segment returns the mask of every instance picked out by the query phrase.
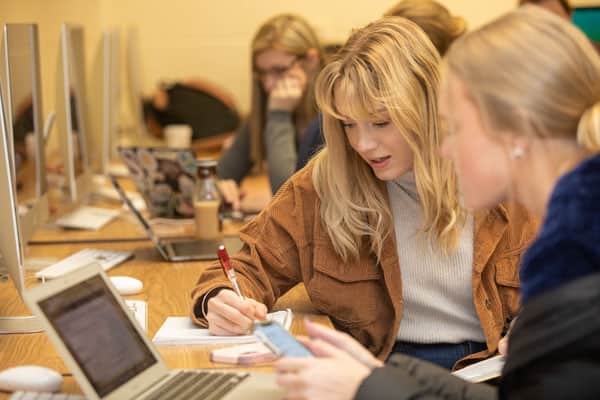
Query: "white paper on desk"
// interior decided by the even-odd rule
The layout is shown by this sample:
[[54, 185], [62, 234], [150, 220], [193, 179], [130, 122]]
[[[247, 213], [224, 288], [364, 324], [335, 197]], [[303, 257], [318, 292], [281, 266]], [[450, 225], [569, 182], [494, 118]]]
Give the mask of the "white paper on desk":
[[505, 360], [503, 356], [499, 355], [468, 366], [453, 373], [454, 375], [467, 381], [476, 383], [492, 379], [500, 376]]
[[[190, 317], [168, 317], [158, 331], [152, 340], [155, 344], [168, 345], [191, 344], [239, 344], [256, 342], [257, 338], [253, 335], [237, 336], [219, 336], [211, 335], [207, 329], [201, 328], [194, 324]], [[293, 319], [293, 315], [290, 309], [279, 311], [267, 314], [267, 318], [278, 322], [289, 331]]]

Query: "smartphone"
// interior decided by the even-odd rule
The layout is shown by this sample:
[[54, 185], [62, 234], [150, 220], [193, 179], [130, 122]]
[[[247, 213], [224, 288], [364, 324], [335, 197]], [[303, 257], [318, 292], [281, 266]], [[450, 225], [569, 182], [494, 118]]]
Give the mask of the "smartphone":
[[313, 354], [287, 331], [282, 325], [275, 321], [268, 320], [264, 321], [257, 321], [254, 326], [254, 333], [259, 340], [277, 356], [302, 357], [313, 357]]

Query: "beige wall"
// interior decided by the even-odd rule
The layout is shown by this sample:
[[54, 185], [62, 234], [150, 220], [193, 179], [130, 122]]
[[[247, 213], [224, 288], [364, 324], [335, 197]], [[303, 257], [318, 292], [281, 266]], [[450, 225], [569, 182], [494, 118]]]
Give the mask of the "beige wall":
[[[0, 22], [37, 22], [40, 27], [40, 38], [45, 112], [54, 108], [56, 63], [58, 54], [60, 25], [64, 20], [85, 25], [89, 77], [95, 79], [90, 73], [98, 68], [92, 68], [92, 60], [99, 44], [102, 30], [114, 26], [120, 27], [124, 61], [127, 28], [134, 26], [139, 32], [142, 90], [149, 95], [159, 80], [173, 80], [191, 77], [201, 77], [218, 83], [233, 94], [242, 111], [247, 111], [249, 103], [249, 86], [250, 74], [249, 43], [254, 32], [260, 23], [270, 16], [282, 12], [294, 12], [308, 18], [325, 42], [343, 41], [351, 30], [377, 18], [393, 4], [394, 0], [351, 1], [343, 0], [110, 0], [0, 0]], [[518, 0], [441, 0], [452, 12], [464, 16], [471, 29], [514, 7]], [[123, 97], [123, 108], [127, 111], [128, 101]], [[580, 0], [573, 3], [590, 3], [590, 0]], [[127, 86], [123, 81], [123, 94]], [[127, 76], [123, 70], [123, 80]]]
[[[288, 12], [298, 13], [306, 18], [313, 24], [325, 42], [344, 41], [351, 30], [377, 18], [393, 4], [394, 0], [347, 1], [341, 0], [221, 0], [217, 1], [173, 0], [166, 2], [162, 0], [102, 0], [100, 16], [104, 24], [112, 23], [125, 27], [135, 25], [139, 31], [143, 88], [144, 92], [150, 93], [159, 80], [171, 80], [189, 77], [200, 77], [209, 79], [221, 85], [232, 93], [243, 111], [247, 111], [249, 104], [250, 76], [249, 43], [257, 27], [267, 18], [277, 13]], [[514, 6], [514, 0], [442, 0], [452, 11], [465, 17], [471, 26], [478, 26]]]

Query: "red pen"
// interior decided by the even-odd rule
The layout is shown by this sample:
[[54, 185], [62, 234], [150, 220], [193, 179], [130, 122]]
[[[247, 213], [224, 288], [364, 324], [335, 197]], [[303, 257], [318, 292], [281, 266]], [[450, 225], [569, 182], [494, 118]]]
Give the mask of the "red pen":
[[224, 273], [231, 283], [235, 291], [239, 297], [243, 300], [245, 299], [241, 292], [240, 288], [237, 281], [235, 271], [231, 265], [228, 253], [224, 245], [220, 245], [217, 251], [217, 254]]

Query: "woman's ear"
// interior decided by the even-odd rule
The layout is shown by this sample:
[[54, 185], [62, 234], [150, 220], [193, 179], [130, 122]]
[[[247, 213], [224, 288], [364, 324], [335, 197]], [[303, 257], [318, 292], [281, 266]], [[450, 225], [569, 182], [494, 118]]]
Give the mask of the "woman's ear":
[[307, 69], [312, 71], [318, 69], [320, 62], [319, 52], [318, 50], [314, 48], [309, 48], [311, 49], [308, 49], [304, 58], [305, 58], [305, 64], [307, 68]]

